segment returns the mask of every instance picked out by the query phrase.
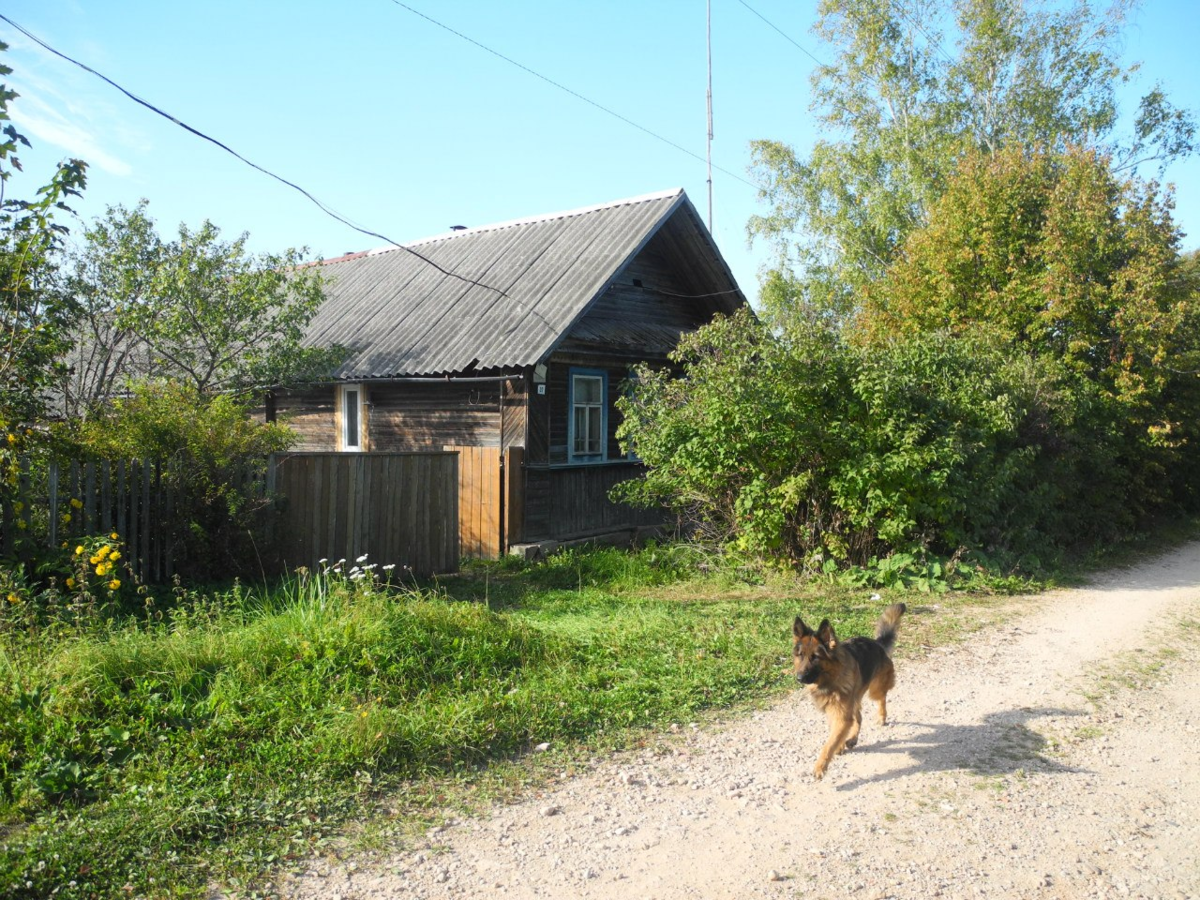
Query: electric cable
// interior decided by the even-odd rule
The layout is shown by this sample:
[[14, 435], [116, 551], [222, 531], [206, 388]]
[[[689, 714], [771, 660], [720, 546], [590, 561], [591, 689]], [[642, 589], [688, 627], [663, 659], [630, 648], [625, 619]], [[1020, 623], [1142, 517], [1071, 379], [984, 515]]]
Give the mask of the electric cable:
[[[172, 115], [138, 96], [102, 73], [58, 50], [1, 12], [0, 20], [4, 21], [52, 54], [82, 69], [108, 84], [130, 99], [154, 113], [170, 121], [193, 135], [218, 147], [248, 166], [298, 192], [328, 216], [359, 233], [382, 241], [413, 256], [445, 275], [470, 285], [492, 291], [516, 303], [537, 321], [543, 328], [552, 333], [556, 333], [556, 329], [546, 320], [545, 316], [525, 302], [513, 297], [502, 289], [481, 282], [447, 269], [407, 246], [385, 235], [357, 225], [332, 209], [302, 187], [249, 160], [222, 142], [189, 125]], [[754, 188], [754, 185], [726, 171], [726, 173]], [[314, 264], [332, 262], [336, 260], [321, 260]], [[711, 295], [703, 294], [692, 297], [698, 299]], [[473, 43], [477, 43], [463, 35], [458, 35]], [[516, 327], [515, 323], [506, 333], [510, 333]], [[692, 295], [676, 294], [672, 296], [683, 297]], [[427, 18], [417, 11], [411, 10], [418, 15]], [[431, 19], [434, 24], [447, 28]], [[525, 68], [516, 62], [512, 64]]]
[[[566, 93], [588, 104], [699, 161], [707, 163], [706, 158], [664, 137], [605, 106], [551, 79], [457, 30], [398, 0], [391, 0], [394, 4], [460, 38]], [[733, 172], [716, 165], [712, 167], [757, 191], [758, 186]]]
[[739, 3], [756, 16], [816, 63], [819, 67], [826, 68], [826, 65], [822, 61], [806, 48], [800, 44], [758, 11], [752, 7], [744, 0], [739, 0]]
[[328, 216], [362, 234], [382, 241], [414, 256], [443, 274], [471, 285], [486, 289], [512, 299], [504, 290], [464, 276], [443, 267], [422, 254], [385, 235], [359, 226], [332, 209], [301, 186], [251, 161], [222, 142], [187, 124], [171, 114], [150, 103], [91, 67], [59, 51], [5, 15], [0, 12], [0, 19], [5, 22], [54, 55], [86, 71], [105, 82], [135, 102], [182, 128], [186, 131], [220, 148], [246, 165], [296, 191], [306, 198]]

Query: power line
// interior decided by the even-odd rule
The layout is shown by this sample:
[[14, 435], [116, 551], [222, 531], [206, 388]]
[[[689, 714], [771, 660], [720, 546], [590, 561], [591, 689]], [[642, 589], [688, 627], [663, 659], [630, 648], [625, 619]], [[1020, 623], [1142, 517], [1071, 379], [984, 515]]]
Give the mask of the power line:
[[[739, 3], [761, 20], [818, 65], [822, 70], [830, 67], [805, 47], [799, 43], [759, 12], [743, 0], [738, 0]], [[868, 73], [864, 71], [861, 75], [865, 80], [877, 88], [881, 88], [880, 83]]]
[[[826, 64], [805, 47], [791, 37], [744, 0], [738, 0], [739, 3], [822, 68], [829, 68]], [[915, 19], [907, 11], [902, 5], [903, 0], [897, 0], [895, 10], [912, 25], [922, 33], [934, 48], [944, 56], [951, 64], [955, 62], [936, 39]], [[867, 72], [862, 72], [861, 77], [878, 88], [882, 89], [881, 83]]]
[[[391, 0], [394, 4], [514, 66], [564, 92], [584, 102], [701, 162], [706, 162], [705, 158], [620, 114], [511, 58], [398, 0]], [[712, 166], [717, 170], [756, 190], [758, 186], [733, 172], [718, 166]]]
[[[359, 233], [379, 240], [409, 254], [443, 274], [470, 285], [492, 291], [521, 306], [545, 328], [553, 333], [557, 331], [541, 313], [501, 289], [467, 277], [445, 268], [409, 247], [380, 233], [358, 226], [330, 208], [302, 187], [249, 160], [220, 141], [189, 125], [167, 112], [144, 100], [102, 73], [56, 49], [1, 12], [0, 20], [5, 22], [54, 55], [88, 72], [111, 86], [138, 104], [163, 117], [197, 137], [215, 145], [248, 166], [298, 192], [330, 217]], [[673, 296], [706, 297], [710, 294], [680, 295]], [[751, 186], [755, 185], [738, 178]]]
[[792, 38], [772, 22], [743, 0], [738, 0], [743, 6], [803, 53], [811, 59], [819, 66], [826, 68], [825, 64], [811, 52]]
[[485, 284], [442, 267], [422, 254], [380, 233], [358, 226], [333, 210], [302, 187], [249, 160], [220, 141], [191, 126], [138, 96], [98, 71], [56, 49], [8, 17], [0, 13], [1, 19], [51, 53], [99, 78], [135, 102], [198, 137], [220, 148], [248, 166], [298, 192], [306, 198], [328, 216], [362, 234], [377, 239], [411, 254], [448, 277], [510, 297], [501, 289]]

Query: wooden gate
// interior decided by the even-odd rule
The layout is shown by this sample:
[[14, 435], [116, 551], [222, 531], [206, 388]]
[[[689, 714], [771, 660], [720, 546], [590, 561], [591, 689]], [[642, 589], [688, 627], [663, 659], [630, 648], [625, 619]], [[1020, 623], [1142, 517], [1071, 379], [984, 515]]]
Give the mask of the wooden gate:
[[466, 559], [498, 559], [520, 535], [521, 515], [523, 506], [520, 475], [523, 456], [523, 448], [508, 448], [503, 455], [498, 448], [455, 446], [447, 446], [443, 449], [459, 453], [458, 484], [460, 553]]

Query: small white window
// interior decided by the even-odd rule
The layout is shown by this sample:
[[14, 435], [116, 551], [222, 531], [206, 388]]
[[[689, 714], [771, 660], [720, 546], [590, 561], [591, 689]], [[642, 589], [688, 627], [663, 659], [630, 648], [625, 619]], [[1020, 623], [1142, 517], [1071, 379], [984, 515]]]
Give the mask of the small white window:
[[605, 408], [606, 374], [602, 372], [576, 371], [571, 373], [571, 458], [580, 461], [598, 461], [604, 459], [606, 432], [606, 413]]
[[363, 390], [361, 385], [340, 385], [339, 389], [340, 409], [340, 450], [352, 452], [363, 450]]

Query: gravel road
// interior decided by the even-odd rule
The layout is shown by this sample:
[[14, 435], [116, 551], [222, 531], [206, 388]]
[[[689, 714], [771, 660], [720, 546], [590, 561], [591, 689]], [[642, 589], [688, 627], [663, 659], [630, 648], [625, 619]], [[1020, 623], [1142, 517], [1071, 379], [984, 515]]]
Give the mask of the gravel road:
[[898, 639], [897, 686], [888, 699], [890, 723], [885, 729], [866, 715], [858, 748], [834, 760], [822, 782], [810, 774], [825, 734], [825, 721], [800, 690], [767, 710], [724, 724], [682, 730], [650, 749], [620, 755], [512, 805], [435, 830], [416, 848], [341, 861], [319, 860], [281, 885], [296, 900], [493, 897], [610, 900], [756, 898], [1198, 898], [1200, 886], [1200, 544], [1191, 544], [1135, 567], [1110, 573], [1084, 589], [1055, 592], [1015, 604], [997, 624], [963, 644], [922, 654], [905, 647], [905, 627], [938, 611], [913, 599]]

